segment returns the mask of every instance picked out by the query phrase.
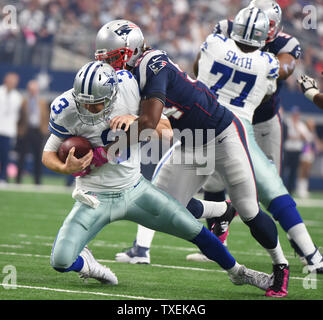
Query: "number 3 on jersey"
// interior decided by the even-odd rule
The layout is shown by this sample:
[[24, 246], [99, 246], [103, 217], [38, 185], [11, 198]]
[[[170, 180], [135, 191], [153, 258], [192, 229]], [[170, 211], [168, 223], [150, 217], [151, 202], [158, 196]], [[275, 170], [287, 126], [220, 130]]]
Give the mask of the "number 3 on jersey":
[[230, 104], [239, 107], [244, 107], [244, 101], [254, 86], [256, 81], [257, 76], [255, 75], [243, 72], [236, 70], [234, 73], [234, 69], [226, 65], [219, 63], [215, 61], [210, 71], [212, 74], [217, 75], [218, 73], [222, 74], [217, 83], [210, 88], [216, 94], [218, 90], [223, 88], [228, 82], [231, 78], [232, 74], [233, 74], [232, 82], [238, 84], [244, 82], [245, 84], [239, 96], [235, 98], [231, 99]]
[[69, 106], [69, 102], [64, 98], [62, 98], [59, 100], [60, 102], [57, 106], [55, 105], [52, 106], [52, 110], [53, 110], [55, 114], [59, 114], [60, 113], [66, 108]]

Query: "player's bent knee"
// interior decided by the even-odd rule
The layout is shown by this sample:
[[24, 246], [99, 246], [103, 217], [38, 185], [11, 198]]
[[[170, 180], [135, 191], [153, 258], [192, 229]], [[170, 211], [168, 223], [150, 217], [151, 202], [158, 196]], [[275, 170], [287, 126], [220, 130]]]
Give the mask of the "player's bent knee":
[[72, 241], [63, 240], [58, 243], [56, 243], [51, 256], [51, 266], [56, 270], [62, 272], [64, 272], [64, 270], [69, 268], [73, 263], [75, 259], [74, 254], [75, 250], [75, 246]]
[[233, 202], [232, 203], [237, 210], [241, 219], [245, 222], [249, 221], [255, 218], [256, 216], [259, 212], [259, 207], [258, 203], [254, 201], [252, 203], [251, 201], [247, 199], [243, 199], [236, 202], [231, 201]]

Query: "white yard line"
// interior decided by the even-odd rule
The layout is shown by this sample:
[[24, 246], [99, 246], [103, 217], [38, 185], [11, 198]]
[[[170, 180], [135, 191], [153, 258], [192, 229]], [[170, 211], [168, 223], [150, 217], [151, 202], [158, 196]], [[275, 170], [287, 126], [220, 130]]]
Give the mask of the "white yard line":
[[51, 291], [58, 292], [66, 293], [81, 294], [94, 295], [101, 296], [116, 297], [133, 299], [142, 300], [164, 300], [166, 299], [152, 298], [139, 296], [135, 296], [116, 294], [110, 294], [101, 292], [85, 291], [71, 290], [56, 288], [40, 287], [34, 286], [7, 284], [0, 284], [6, 289], [10, 289], [19, 288], [37, 290]]

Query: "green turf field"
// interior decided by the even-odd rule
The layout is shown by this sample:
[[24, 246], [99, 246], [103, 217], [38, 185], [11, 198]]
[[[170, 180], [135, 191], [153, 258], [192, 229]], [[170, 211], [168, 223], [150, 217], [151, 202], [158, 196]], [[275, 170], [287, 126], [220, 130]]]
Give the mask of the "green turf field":
[[[125, 221], [117, 222], [106, 227], [89, 245], [96, 258], [102, 263], [108, 265], [117, 275], [120, 283], [116, 286], [103, 285], [92, 279], [86, 283], [73, 272], [62, 274], [53, 270], [49, 264], [51, 248], [58, 230], [73, 204], [70, 192], [64, 189], [62, 193], [9, 191], [0, 190], [0, 285], [0, 300], [74, 300], [104, 299], [111, 300], [128, 299], [132, 300], [159, 299], [182, 300], [215, 300], [240, 299], [250, 300], [273, 299], [264, 297], [264, 292], [256, 288], [248, 286], [234, 286], [217, 264], [190, 262], [185, 260], [186, 255], [197, 251], [192, 244], [168, 235], [156, 233], [151, 251], [152, 265], [132, 265], [114, 262], [115, 254], [130, 245], [134, 239], [136, 231], [136, 224]], [[237, 218], [232, 222], [228, 243], [230, 251], [240, 263], [258, 270], [271, 273], [271, 262], [269, 256], [252, 238], [247, 227]], [[303, 266], [295, 256], [287, 241], [285, 233], [279, 228], [281, 244], [290, 263], [289, 295], [283, 300], [323, 300], [323, 275], [309, 277], [303, 271]], [[323, 248], [323, 201], [311, 200], [302, 203], [305, 207], [300, 207], [304, 219], [315, 243]], [[16, 288], [12, 280], [12, 270], [16, 270]]]

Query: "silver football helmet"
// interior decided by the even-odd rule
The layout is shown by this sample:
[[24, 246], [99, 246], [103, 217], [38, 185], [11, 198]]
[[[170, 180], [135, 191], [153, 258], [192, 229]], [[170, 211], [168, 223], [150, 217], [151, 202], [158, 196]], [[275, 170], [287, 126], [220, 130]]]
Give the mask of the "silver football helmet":
[[127, 20], [114, 20], [101, 27], [96, 36], [96, 45], [95, 60], [104, 60], [116, 69], [124, 69], [126, 64], [133, 68], [137, 60], [141, 55], [144, 49], [145, 44], [143, 35], [140, 28], [132, 22]]
[[240, 43], [253, 47], [259, 48], [265, 45], [269, 28], [269, 20], [266, 14], [261, 10], [255, 7], [248, 7], [239, 11], [235, 18], [233, 22], [233, 27], [231, 35], [232, 39]]
[[260, 9], [265, 12], [269, 19], [270, 23], [270, 24], [267, 41], [268, 43], [276, 38], [278, 33], [283, 29], [281, 25], [282, 17], [282, 12], [281, 8], [277, 2], [273, 0], [252, 0], [249, 5], [249, 7], [255, 7]]
[[[73, 93], [77, 108], [77, 112], [81, 121], [88, 125], [95, 125], [103, 121], [106, 121], [111, 113], [115, 102], [118, 90], [118, 79], [115, 70], [110, 65], [100, 61], [92, 61], [83, 66], [77, 73], [74, 80], [74, 91]], [[96, 105], [101, 103], [103, 105], [103, 109], [96, 113], [94, 113], [88, 110], [90, 105]]]

